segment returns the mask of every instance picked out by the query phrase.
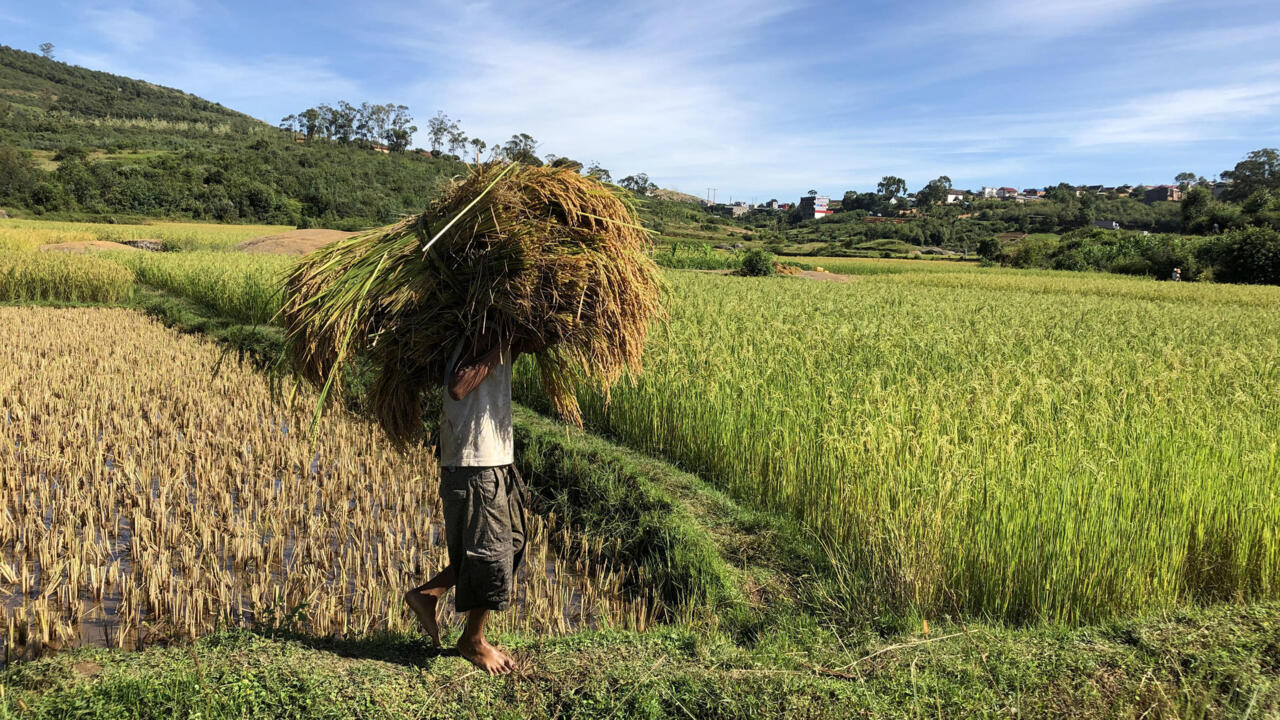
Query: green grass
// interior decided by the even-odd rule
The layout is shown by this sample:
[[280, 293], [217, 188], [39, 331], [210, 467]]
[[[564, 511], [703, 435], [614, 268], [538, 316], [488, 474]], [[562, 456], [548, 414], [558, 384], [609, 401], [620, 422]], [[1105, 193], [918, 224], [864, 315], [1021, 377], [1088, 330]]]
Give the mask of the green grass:
[[0, 671], [0, 718], [293, 718], [512, 718], [516, 717], [615, 718], [903, 717], [1268, 718], [1280, 713], [1280, 608], [1272, 605], [1248, 609], [1222, 608], [1131, 621], [1070, 632], [1019, 631], [981, 625], [936, 627], [930, 639], [916, 633], [885, 638], [848, 634], [840, 638], [817, 629], [786, 626], [743, 647], [707, 626], [661, 628], [645, 633], [591, 632], [545, 639], [510, 634], [497, 639], [514, 650], [522, 670], [513, 678], [491, 678], [477, 674], [459, 656], [428, 651], [419, 639], [394, 636], [352, 640], [306, 638], [278, 631], [220, 633], [193, 643], [131, 652], [84, 648]]
[[[978, 615], [1023, 622], [1077, 623], [1199, 602], [1280, 598], [1280, 444], [1280, 410], [1273, 398], [1280, 379], [1280, 289], [1180, 285], [1102, 276], [963, 274], [865, 277], [844, 285], [670, 274], [672, 321], [655, 335], [642, 376], [615, 389], [607, 411], [601, 398], [584, 390], [588, 420], [628, 444], [664, 455], [716, 482], [743, 504], [796, 518], [824, 539], [866, 612]], [[526, 374], [518, 386], [522, 398], [535, 394]]]

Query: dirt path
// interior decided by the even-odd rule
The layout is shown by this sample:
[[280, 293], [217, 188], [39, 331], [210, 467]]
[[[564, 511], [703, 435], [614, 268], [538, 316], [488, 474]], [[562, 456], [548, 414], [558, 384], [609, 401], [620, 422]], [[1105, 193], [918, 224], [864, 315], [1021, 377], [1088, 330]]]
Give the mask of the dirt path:
[[117, 250], [130, 251], [138, 251], [138, 249], [124, 244], [108, 241], [84, 241], [60, 243], [41, 245], [38, 250], [45, 251], [82, 254], [93, 251], [113, 251]]
[[304, 255], [333, 242], [353, 236], [358, 233], [324, 229], [306, 229], [290, 231], [274, 235], [260, 237], [245, 241], [237, 245], [237, 249], [244, 252], [269, 254]]

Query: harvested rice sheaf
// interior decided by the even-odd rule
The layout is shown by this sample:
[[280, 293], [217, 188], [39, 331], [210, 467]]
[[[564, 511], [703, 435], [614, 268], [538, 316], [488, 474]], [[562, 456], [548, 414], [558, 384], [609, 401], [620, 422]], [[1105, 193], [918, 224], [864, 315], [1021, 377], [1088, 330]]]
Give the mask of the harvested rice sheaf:
[[309, 381], [337, 386], [353, 357], [365, 356], [376, 373], [368, 397], [370, 408], [393, 441], [403, 444], [418, 438], [422, 430], [424, 393], [442, 386], [452, 364], [480, 355], [502, 338], [543, 348], [537, 355], [541, 379], [552, 406], [566, 421], [582, 424], [574, 389], [583, 380], [607, 391], [626, 371], [638, 371], [650, 324], [662, 313], [657, 268], [648, 257], [649, 239], [622, 193], [569, 169], [492, 164], [479, 166], [447, 188], [428, 211], [333, 244], [307, 256], [288, 276], [281, 312], [293, 367]]

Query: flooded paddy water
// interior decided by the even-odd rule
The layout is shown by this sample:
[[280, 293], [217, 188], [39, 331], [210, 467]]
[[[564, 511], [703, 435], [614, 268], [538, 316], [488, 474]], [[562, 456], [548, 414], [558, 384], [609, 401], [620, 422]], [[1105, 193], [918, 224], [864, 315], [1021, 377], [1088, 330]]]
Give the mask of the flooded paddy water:
[[[354, 636], [416, 628], [401, 594], [447, 565], [435, 459], [429, 450], [395, 453], [373, 424], [341, 412], [327, 413], [314, 446], [306, 435], [314, 398], [304, 391], [291, 405], [271, 392], [266, 378], [204, 340], [176, 334], [131, 311], [111, 309], [0, 308], [0, 548], [0, 642], [7, 658], [77, 644], [132, 646], [160, 640], [195, 637], [225, 625], [280, 624], [318, 635]], [[623, 593], [621, 575], [605, 565], [589, 539], [560, 530], [552, 517], [529, 516], [529, 543], [513, 609], [495, 616], [495, 628], [557, 632], [591, 626], [645, 627], [653, 609]], [[450, 611], [443, 613], [446, 625], [461, 620]]]

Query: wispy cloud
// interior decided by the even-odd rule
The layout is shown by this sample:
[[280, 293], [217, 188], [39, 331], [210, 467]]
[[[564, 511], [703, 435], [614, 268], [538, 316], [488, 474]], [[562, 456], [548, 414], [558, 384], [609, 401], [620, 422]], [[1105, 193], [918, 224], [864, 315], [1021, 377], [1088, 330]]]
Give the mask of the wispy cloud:
[[606, 46], [543, 33], [507, 21], [505, 7], [429, 12], [430, 22], [404, 34], [417, 40], [399, 42], [421, 62], [432, 64], [446, 58], [451, 68], [410, 87], [410, 105], [421, 108], [441, 107], [462, 120], [467, 131], [495, 142], [518, 130], [536, 136], [547, 151], [570, 154], [584, 161], [598, 160], [623, 173], [647, 171], [670, 184], [705, 175], [706, 165], [741, 158], [769, 161], [772, 154], [760, 124], [772, 115], [767, 104], [740, 91], [748, 81], [747, 70], [723, 56], [736, 47], [750, 43], [754, 32], [767, 25], [781, 13], [775, 4], [756, 1], [708, 8], [666, 2], [660, 11], [628, 26], [613, 15], [598, 19], [621, 32]]
[[[88, 6], [84, 11], [88, 25], [106, 46], [100, 50], [70, 49], [59, 53], [60, 59], [86, 67], [137, 77], [212, 99], [234, 109], [251, 112], [265, 106], [299, 109], [313, 104], [362, 95], [361, 87], [335, 70], [327, 59], [313, 54], [298, 56], [273, 51], [227, 54], [211, 49], [202, 33], [201, 19], [224, 11], [216, 1], [197, 4], [192, 0], [139, 0], [126, 4]], [[282, 113], [270, 112], [263, 119], [274, 123]]]
[[[524, 131], [541, 141], [541, 150], [602, 163], [618, 175], [644, 171], [662, 185], [700, 194], [713, 185], [722, 197], [789, 196], [814, 186], [826, 192], [869, 187], [884, 173], [907, 177], [913, 188], [942, 173], [963, 185], [1034, 185], [1052, 180], [1153, 181], [1189, 167], [1209, 174], [1275, 137], [1280, 127], [1280, 67], [1271, 51], [1280, 23], [1275, 10], [1249, 0], [1078, 0], [1003, 2], [993, 0], [839, 3], [756, 0], [636, 0], [601, 3], [584, 0], [373, 0], [359, 12], [320, 2], [303, 13], [246, 0], [47, 0], [12, 26], [15, 46], [53, 40], [62, 59], [187, 90], [273, 122], [281, 116], [319, 102], [392, 100], [410, 105], [421, 125], [439, 108], [460, 121], [465, 132], [494, 143]], [[82, 19], [75, 27], [61, 22], [69, 14]]]
[[1231, 128], [1244, 119], [1271, 115], [1280, 110], [1280, 78], [1267, 82], [1195, 88], [1150, 95], [1122, 103], [1105, 111], [1100, 119], [1085, 123], [1075, 130], [1070, 137], [1072, 145], [1082, 148], [1119, 144], [1142, 145], [1200, 141], [1233, 135]]

